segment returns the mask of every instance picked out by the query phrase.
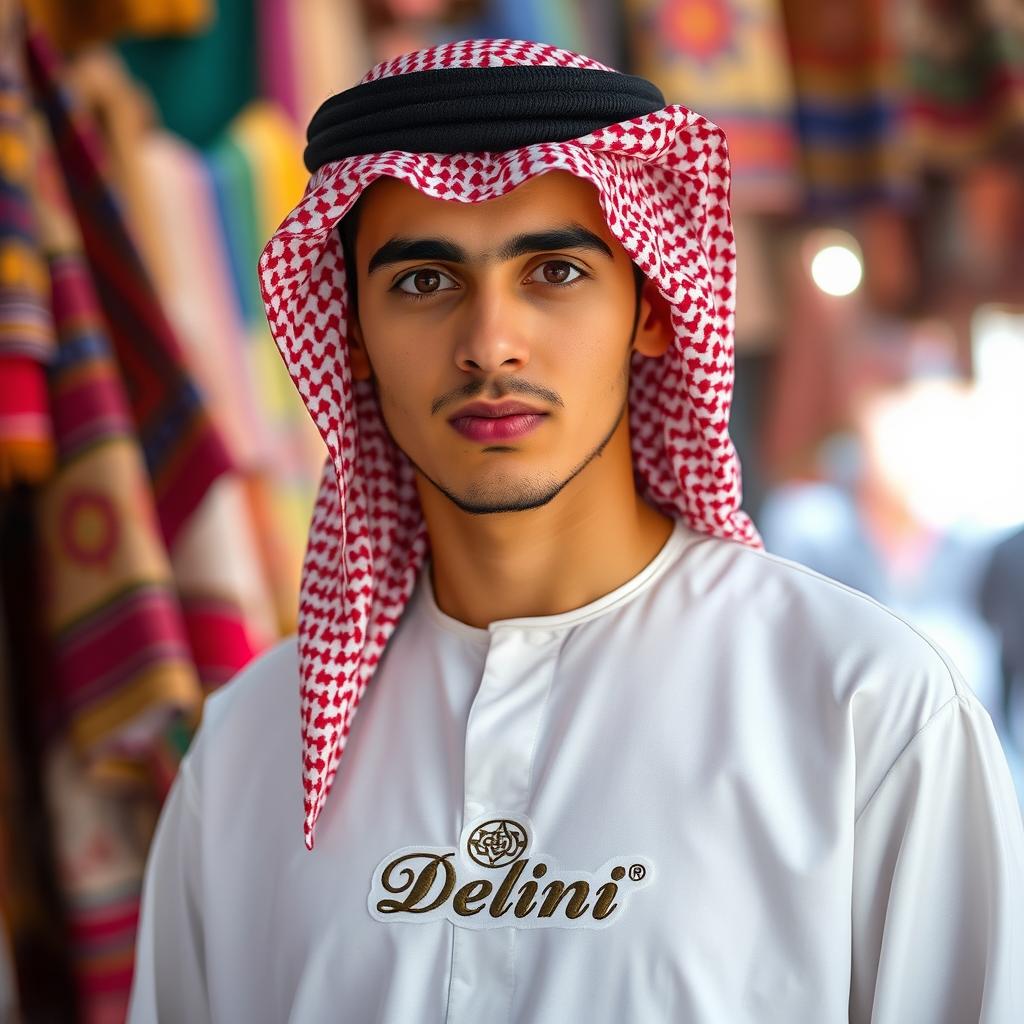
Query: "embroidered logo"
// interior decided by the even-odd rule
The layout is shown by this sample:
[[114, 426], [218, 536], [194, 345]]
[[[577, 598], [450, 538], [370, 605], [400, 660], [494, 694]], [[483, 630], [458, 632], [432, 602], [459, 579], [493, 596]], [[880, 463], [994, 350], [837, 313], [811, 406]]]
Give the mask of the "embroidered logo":
[[476, 864], [485, 867], [499, 867], [512, 863], [526, 851], [528, 843], [527, 833], [523, 826], [511, 819], [494, 819], [476, 827], [467, 840], [467, 853]]
[[532, 853], [534, 833], [530, 821], [520, 814], [510, 817], [479, 819], [468, 824], [457, 847], [403, 847], [384, 858], [375, 868], [368, 898], [370, 916], [381, 921], [423, 922], [444, 919], [466, 928], [522, 927], [603, 928], [619, 918], [631, 893], [653, 882], [653, 865], [643, 857], [613, 857], [592, 873], [561, 870], [551, 857]]

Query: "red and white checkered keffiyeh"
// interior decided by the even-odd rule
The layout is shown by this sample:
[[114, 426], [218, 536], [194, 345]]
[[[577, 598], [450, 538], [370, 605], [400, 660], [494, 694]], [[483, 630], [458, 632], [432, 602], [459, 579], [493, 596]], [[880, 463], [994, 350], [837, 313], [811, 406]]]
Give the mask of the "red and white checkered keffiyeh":
[[[477, 203], [503, 195], [534, 175], [561, 168], [594, 183], [610, 230], [670, 303], [675, 342], [661, 359], [635, 357], [630, 387], [630, 423], [635, 472], [646, 500], [698, 531], [760, 547], [754, 525], [740, 509], [740, 470], [727, 425], [732, 393], [735, 251], [729, 204], [729, 166], [725, 136], [715, 124], [676, 104], [566, 142], [538, 144], [498, 153], [424, 154], [394, 151], [348, 157], [324, 165], [311, 177], [304, 196], [266, 245], [259, 262], [260, 284], [271, 328], [289, 371], [330, 452], [314, 509], [303, 572], [298, 627], [306, 846], [313, 848], [315, 824], [335, 776], [357, 706], [411, 593], [429, 547], [411, 467], [387, 434], [370, 382], [352, 381], [347, 346], [348, 294], [340, 238], [334, 228], [368, 185], [383, 175], [403, 180], [434, 199]], [[418, 51], [375, 66], [362, 81], [428, 70], [515, 65], [609, 69], [585, 56], [535, 42], [474, 39]]]

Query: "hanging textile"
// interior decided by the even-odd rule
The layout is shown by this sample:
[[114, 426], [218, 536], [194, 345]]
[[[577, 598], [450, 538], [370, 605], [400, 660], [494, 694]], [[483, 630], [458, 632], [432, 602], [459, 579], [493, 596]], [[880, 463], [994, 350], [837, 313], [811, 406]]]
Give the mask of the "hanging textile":
[[637, 73], [656, 82], [669, 99], [701, 110], [727, 134], [733, 177], [733, 202], [735, 209], [747, 211], [790, 210], [799, 200], [798, 152], [793, 127], [793, 97], [780, 0], [628, 0], [627, 7]]
[[[49, 379], [59, 453], [59, 470], [39, 494], [39, 515], [46, 585], [45, 618], [51, 638], [57, 707], [50, 729], [70, 735], [77, 752], [95, 759], [105, 752], [118, 753], [133, 740], [142, 747], [175, 711], [196, 711], [200, 693], [172, 578], [120, 380], [97, 311], [89, 273], [76, 246], [70, 217], [58, 228], [65, 236], [54, 245], [50, 263], [59, 348]], [[53, 204], [57, 176], [40, 174], [50, 180], [47, 197]], [[52, 205], [54, 221], [60, 208]]]
[[123, 34], [150, 36], [196, 33], [209, 25], [215, 14], [215, 0], [25, 0], [25, 6], [33, 20], [61, 50], [74, 50], [91, 43], [108, 40]]
[[908, 86], [908, 102], [903, 129], [917, 168], [953, 171], [964, 167], [967, 163], [1024, 134], [1024, 10], [1012, 0], [910, 0], [899, 5], [902, 16], [896, 22]]
[[807, 204], [812, 211], [829, 212], [859, 206], [875, 200], [907, 202], [913, 194], [905, 146], [900, 143], [898, 123], [904, 95], [892, 24], [893, 5], [886, 0], [849, 0], [841, 4], [807, 0], [782, 0], [788, 37], [792, 71], [797, 100], [796, 109]]
[[267, 444], [267, 429], [259, 413], [246, 354], [246, 329], [239, 309], [226, 245], [220, 231], [212, 176], [199, 151], [157, 126], [156, 116], [114, 52], [95, 51], [76, 60], [71, 79], [81, 102], [89, 107], [102, 129], [107, 176], [123, 202], [129, 228], [152, 275], [157, 296], [181, 345], [186, 368], [194, 376], [238, 472], [222, 475], [208, 490], [171, 548], [171, 562], [194, 660], [205, 691], [218, 687], [278, 634], [275, 613], [269, 596], [252, 513], [247, 506], [245, 476], [258, 465]]
[[40, 104], [53, 135], [99, 299], [126, 388], [152, 482], [160, 525], [169, 546], [212, 482], [231, 467], [231, 460], [184, 366], [183, 357], [121, 217], [121, 213], [102, 176], [95, 140], [57, 81], [55, 59], [45, 40], [37, 34], [29, 37], [29, 65]]
[[54, 843], [63, 898], [70, 924], [68, 949], [73, 969], [79, 1007], [78, 1024], [124, 1024], [134, 964], [134, 948], [139, 916], [140, 895], [147, 851], [154, 829], [158, 806], [148, 786], [126, 784], [95, 786], [82, 772], [79, 758], [65, 741], [58, 739], [50, 745], [45, 759], [44, 782], [54, 824]]
[[0, 42], [0, 490], [20, 481], [31, 483], [42, 481], [51, 472], [55, 453], [46, 394], [45, 367], [53, 355], [53, 328], [49, 310], [48, 281], [45, 264], [39, 252], [27, 191], [30, 168], [26, 126], [27, 100], [19, 55], [13, 48], [13, 25], [0, 23], [5, 38]]
[[30, 178], [33, 215], [49, 265], [49, 303], [58, 342], [49, 373], [49, 402], [58, 452], [57, 471], [37, 493], [35, 516], [42, 594], [30, 609], [46, 629], [47, 688], [37, 691], [46, 741], [40, 764], [46, 790], [38, 797], [52, 815], [56, 874], [69, 919], [70, 951], [79, 1016], [87, 1024], [111, 1024], [123, 1020], [129, 989], [141, 877], [156, 812], [197, 719], [205, 687], [221, 684], [254, 653], [236, 602], [197, 589], [197, 575], [182, 568], [197, 560], [219, 565], [203, 535], [204, 516], [224, 530], [236, 508], [210, 499], [231, 478], [232, 459], [192, 380], [186, 352], [180, 347], [106, 180], [104, 161], [81, 111], [58, 81], [56, 64], [42, 37], [32, 36], [26, 46], [38, 113], [30, 122], [37, 161]]

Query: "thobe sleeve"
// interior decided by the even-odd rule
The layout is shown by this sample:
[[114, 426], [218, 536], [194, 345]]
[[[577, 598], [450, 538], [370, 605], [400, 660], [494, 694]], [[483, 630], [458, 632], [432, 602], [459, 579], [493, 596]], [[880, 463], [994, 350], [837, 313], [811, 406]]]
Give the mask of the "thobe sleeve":
[[1005, 758], [988, 715], [969, 691], [944, 702], [904, 748], [856, 819], [854, 849], [850, 1015], [851, 1024], [1005, 1024], [1024, 1021], [1024, 836], [1020, 808]]
[[174, 1024], [178, 1022], [205, 1024], [211, 1020], [207, 989], [199, 878], [200, 822], [194, 785], [187, 756], [164, 804], [149, 853], [144, 878], [140, 923], [136, 943], [136, 961], [127, 1024]]

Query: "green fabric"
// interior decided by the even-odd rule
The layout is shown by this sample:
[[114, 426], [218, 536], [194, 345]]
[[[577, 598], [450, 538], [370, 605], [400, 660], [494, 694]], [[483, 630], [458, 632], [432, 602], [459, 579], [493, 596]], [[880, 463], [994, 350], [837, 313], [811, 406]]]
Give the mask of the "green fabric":
[[134, 77], [144, 83], [152, 94], [167, 128], [199, 147], [206, 147], [215, 141], [231, 120], [259, 92], [255, 7], [251, 0], [218, 0], [215, 17], [209, 30], [197, 36], [120, 40], [118, 48]]

